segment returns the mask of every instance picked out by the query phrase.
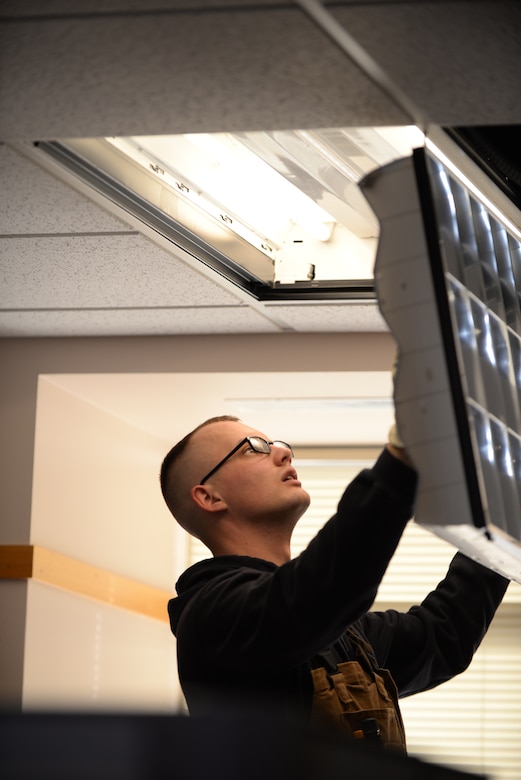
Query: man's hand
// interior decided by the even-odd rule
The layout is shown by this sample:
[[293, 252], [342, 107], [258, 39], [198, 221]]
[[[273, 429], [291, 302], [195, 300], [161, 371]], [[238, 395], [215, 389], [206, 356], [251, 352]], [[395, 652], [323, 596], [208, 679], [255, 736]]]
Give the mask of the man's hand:
[[[388, 435], [388, 440], [387, 449], [392, 455], [402, 461], [406, 465], [414, 469], [414, 467], [406, 452], [404, 443], [401, 438], [395, 421], [389, 430]], [[392, 370], [393, 385], [394, 384], [397, 367], [399, 359], [398, 354], [398, 350], [396, 350]]]
[[412, 462], [409, 458], [406, 451], [403, 447], [398, 447], [388, 442], [385, 448], [395, 457], [411, 469], [416, 470]]
[[396, 448], [405, 449], [405, 445], [400, 436], [398, 430], [396, 422], [394, 422], [390, 428], [388, 434], [388, 442]]

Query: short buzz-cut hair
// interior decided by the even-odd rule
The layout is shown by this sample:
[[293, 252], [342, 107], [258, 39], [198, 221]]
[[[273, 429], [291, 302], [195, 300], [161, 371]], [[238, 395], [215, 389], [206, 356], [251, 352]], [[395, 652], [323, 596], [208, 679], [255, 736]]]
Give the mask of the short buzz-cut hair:
[[[206, 420], [195, 428], [176, 444], [172, 447], [163, 460], [160, 471], [160, 482], [162, 494], [167, 505], [175, 517], [174, 507], [176, 503], [176, 485], [173, 476], [174, 468], [180, 458], [185, 451], [194, 434], [201, 429], [213, 423], [230, 421], [235, 422], [239, 422], [239, 418], [231, 415], [221, 415]], [[176, 518], [180, 523], [180, 518]]]

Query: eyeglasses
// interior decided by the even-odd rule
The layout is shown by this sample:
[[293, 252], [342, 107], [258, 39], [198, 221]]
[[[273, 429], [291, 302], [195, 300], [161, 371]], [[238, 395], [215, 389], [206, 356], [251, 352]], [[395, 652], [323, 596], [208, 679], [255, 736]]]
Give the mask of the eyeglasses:
[[253, 451], [260, 453], [269, 454], [271, 450], [271, 445], [281, 447], [289, 450], [292, 458], [294, 457], [293, 449], [290, 445], [284, 442], [275, 440], [269, 442], [262, 438], [254, 436], [255, 437], [246, 437], [237, 444], [220, 462], [203, 477], [199, 484], [203, 485], [213, 474], [225, 464], [227, 460], [231, 458], [244, 444], [248, 443]]

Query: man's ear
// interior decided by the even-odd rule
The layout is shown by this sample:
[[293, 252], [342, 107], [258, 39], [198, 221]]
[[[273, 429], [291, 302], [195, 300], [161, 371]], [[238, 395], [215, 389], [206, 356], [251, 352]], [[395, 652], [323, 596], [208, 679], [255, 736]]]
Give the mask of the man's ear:
[[226, 503], [219, 493], [210, 486], [204, 485], [196, 485], [191, 490], [191, 495], [195, 503], [201, 508], [206, 511], [213, 512], [222, 511], [228, 507]]

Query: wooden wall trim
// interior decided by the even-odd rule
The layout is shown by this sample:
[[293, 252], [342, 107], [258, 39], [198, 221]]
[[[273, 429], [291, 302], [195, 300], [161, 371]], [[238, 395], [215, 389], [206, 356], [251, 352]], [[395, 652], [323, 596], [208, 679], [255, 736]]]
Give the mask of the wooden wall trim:
[[129, 610], [150, 618], [168, 622], [167, 603], [173, 594], [169, 592], [117, 574], [36, 545], [0, 545], [0, 579], [30, 579], [69, 591], [78, 595], [89, 597], [118, 608]]

